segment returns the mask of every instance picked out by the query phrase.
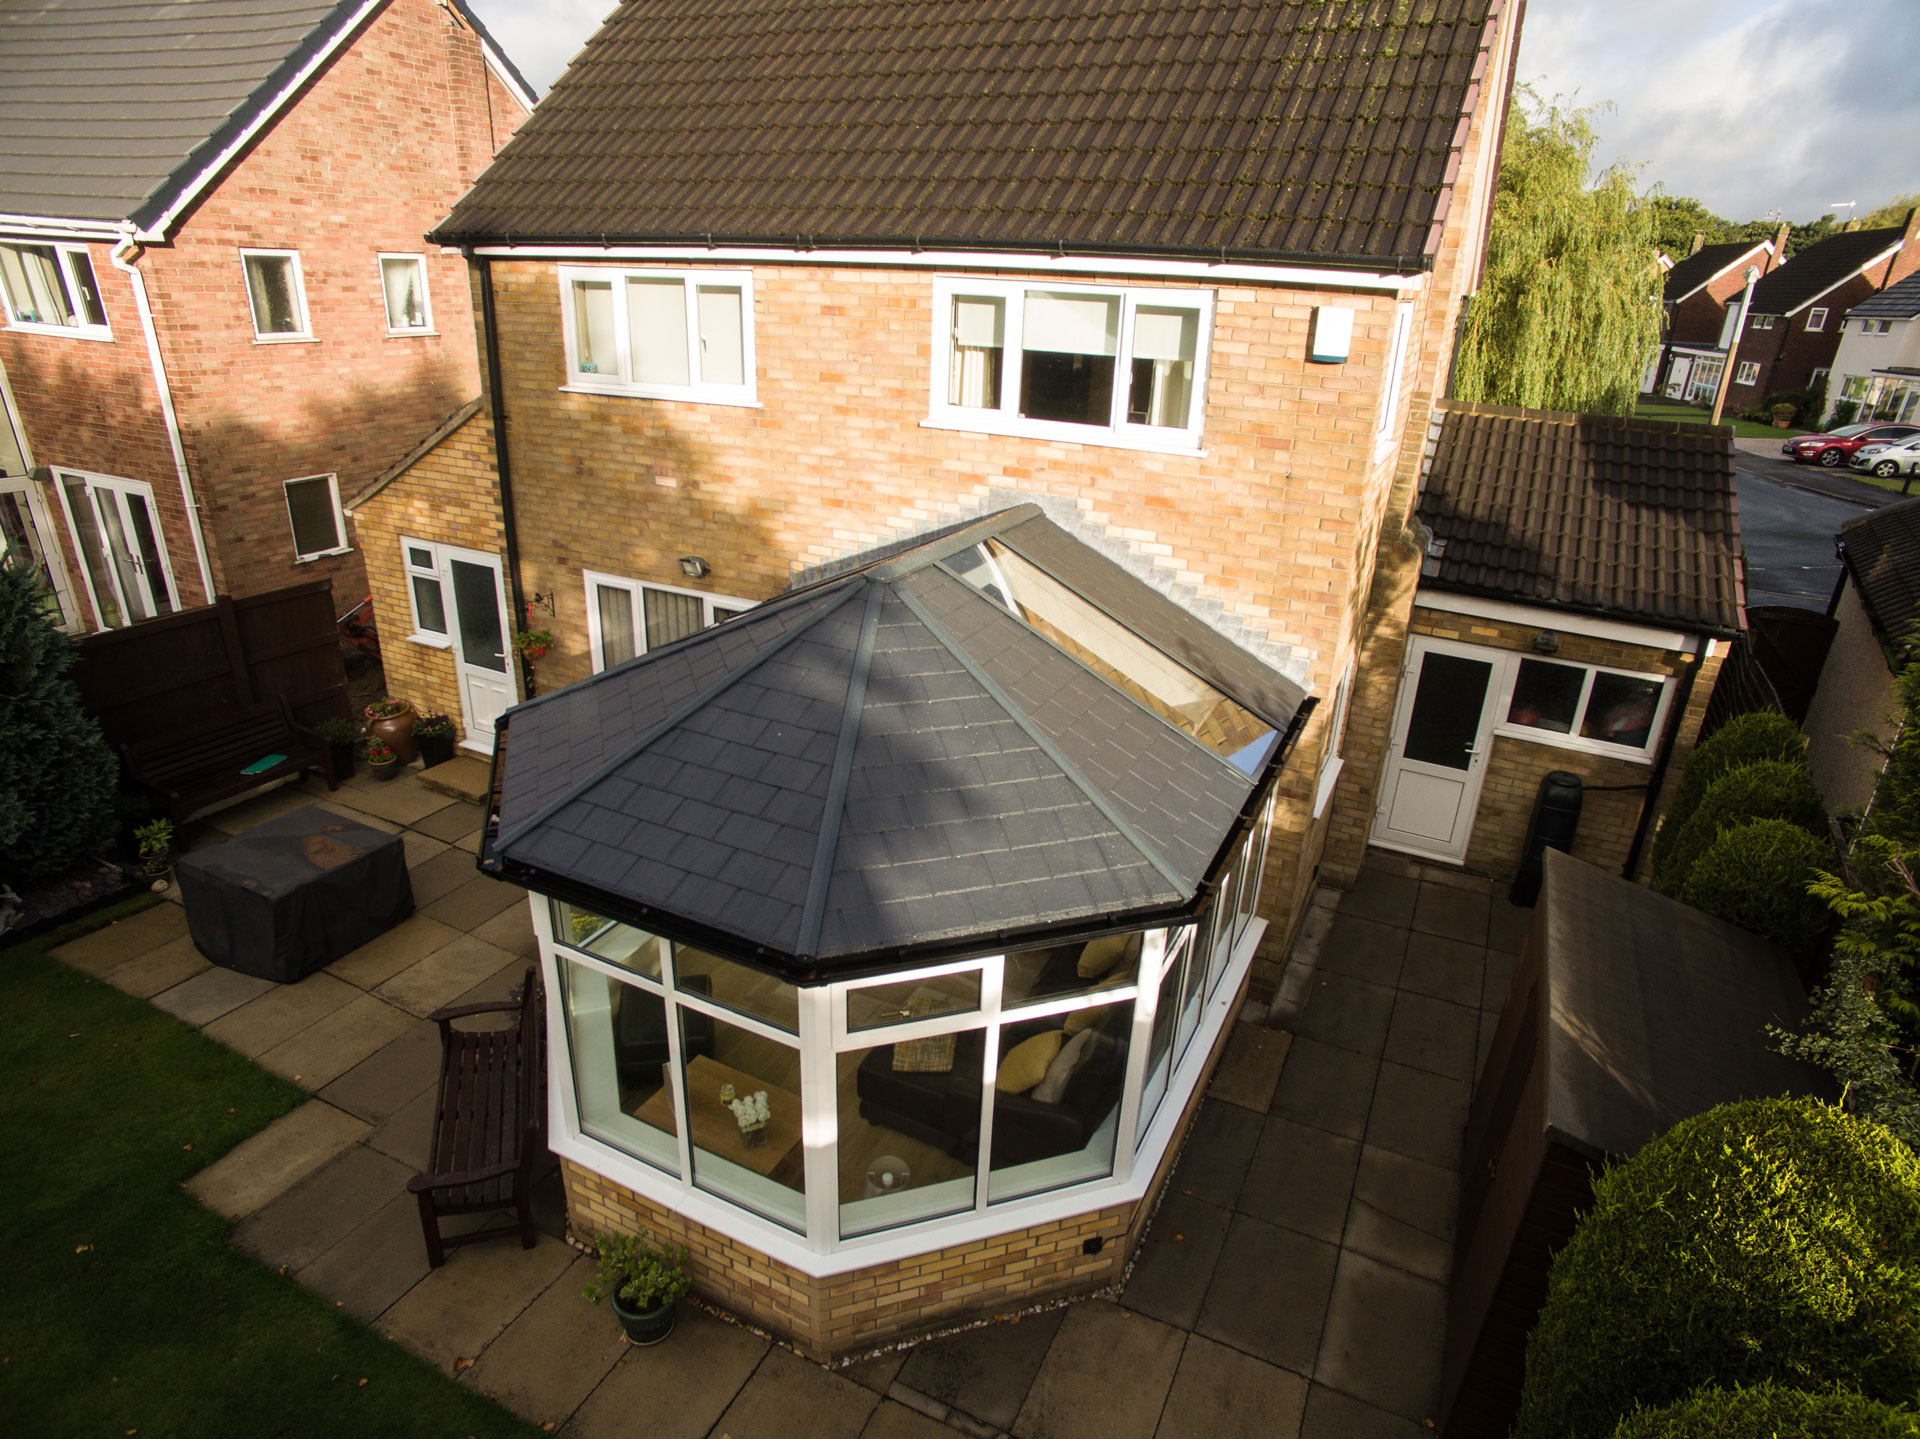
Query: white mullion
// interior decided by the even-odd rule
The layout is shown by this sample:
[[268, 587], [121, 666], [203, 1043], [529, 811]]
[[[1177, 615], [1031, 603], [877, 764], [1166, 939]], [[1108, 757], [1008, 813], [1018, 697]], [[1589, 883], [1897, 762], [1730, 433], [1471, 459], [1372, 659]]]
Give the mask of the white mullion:
[[989, 1208], [989, 1190], [992, 1168], [992, 1136], [1004, 982], [1005, 957], [1001, 955], [999, 964], [990, 962], [984, 967], [982, 977], [982, 1013], [986, 1020], [982, 1033], [982, 1060], [979, 1138], [976, 1154], [976, 1182], [974, 1212], [983, 1216]]
[[[799, 1038], [794, 1032], [740, 1011], [732, 1009], [695, 991], [676, 989], [677, 1002], [688, 1008], [721, 1020], [756, 1036], [780, 1043], [790, 1048], [799, 1047]], [[801, 989], [803, 999], [806, 991]]]
[[617, 373], [616, 382], [623, 386], [632, 386], [634, 373], [631, 336], [629, 326], [627, 286], [629, 276], [616, 271], [611, 277], [611, 292]]
[[550, 1133], [555, 1131], [573, 1138], [582, 1137], [570, 1031], [565, 1010], [564, 989], [559, 976], [560, 951], [554, 938], [547, 906], [538, 895], [528, 894], [532, 922], [539, 951], [543, 982], [546, 988], [547, 1041], [548, 1055], [565, 1055], [564, 1083], [559, 1083], [551, 1065], [547, 1076], [549, 1095], [548, 1127]]
[[[54, 487], [68, 532], [78, 558], [81, 578], [92, 611], [96, 630], [104, 630], [106, 625], [82, 538], [74, 517], [73, 507], [61, 471], [52, 470]], [[82, 479], [82, 497], [85, 498], [85, 483]]]
[[1122, 291], [1119, 322], [1116, 333], [1116, 348], [1110, 397], [1109, 427], [1117, 434], [1127, 428], [1132, 373], [1129, 357], [1132, 348], [1135, 313], [1137, 301], [1134, 291]]
[[123, 506], [119, 504], [119, 492], [90, 478], [84, 481], [84, 492], [93, 509], [95, 525], [107, 577], [119, 604], [124, 623], [130, 625], [140, 618], [131, 607], [112, 548], [111, 531], [105, 521], [102, 497], [114, 505], [121, 538], [128, 543], [128, 553], [131, 558], [131, 527]]
[[[1158, 982], [1150, 987], [1143, 984], [1135, 999], [1120, 1115], [1115, 1140], [1114, 1179], [1129, 1178], [1135, 1154], [1155, 1005], [1158, 989]], [[1163, 969], [1168, 947], [1166, 929], [1147, 931], [1143, 941], [1140, 965], [1142, 975]]]
[[661, 985], [666, 1006], [669, 1053], [670, 1087], [675, 1124], [676, 1155], [679, 1167], [679, 1185], [684, 1192], [691, 1193], [695, 1190], [693, 1149], [687, 1099], [684, 1083], [679, 990], [674, 983], [674, 970], [669, 952], [663, 958]]
[[1569, 738], [1578, 739], [1584, 738], [1582, 732], [1585, 726], [1587, 704], [1590, 699], [1596, 672], [1595, 666], [1585, 666], [1580, 695], [1568, 733]]
[[[698, 298], [698, 276], [681, 276], [681, 282], [689, 349], [688, 385], [695, 391], [703, 391], [708, 387], [703, 366], [704, 351], [699, 323]], [[745, 297], [743, 292], [743, 312], [745, 308]]]
[[836, 1056], [830, 1037], [833, 996], [828, 986], [817, 986], [799, 991], [802, 1129], [805, 1227], [809, 1245], [816, 1252], [830, 1252], [839, 1242], [838, 1083]]
[[577, 949], [555, 939], [554, 947], [561, 955], [618, 981], [634, 985], [665, 998], [669, 993], [662, 981], [585, 951]]
[[980, 1023], [981, 1007], [907, 1020], [892, 1021], [856, 1031], [850, 1026], [847, 1004], [852, 995], [868, 989], [984, 970], [986, 966], [978, 957], [881, 976], [866, 982], [846, 982], [831, 986], [834, 998], [831, 1014], [832, 1046], [836, 1052], [870, 1048], [880, 1044], [916, 1039], [971, 1028]]
[[1007, 1013], [1007, 1023], [1022, 1023], [1035, 1019], [1059, 1016], [1125, 1002], [1133, 997], [1139, 985], [1138, 978], [1132, 985], [1089, 990], [1076, 994], [1046, 1000], [1031, 1004], [1023, 1004]]
[[1019, 403], [1024, 366], [1024, 318], [1026, 289], [1025, 285], [1009, 284], [1004, 287], [1005, 312], [1004, 319], [1001, 404], [994, 413], [1016, 420], [1021, 419]]

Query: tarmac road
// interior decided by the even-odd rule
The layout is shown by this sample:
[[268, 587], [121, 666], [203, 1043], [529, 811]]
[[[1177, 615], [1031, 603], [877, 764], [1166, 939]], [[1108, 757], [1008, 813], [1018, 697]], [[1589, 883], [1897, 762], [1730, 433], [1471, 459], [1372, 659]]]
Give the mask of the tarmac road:
[[1749, 606], [1782, 605], [1826, 611], [1841, 569], [1835, 550], [1835, 538], [1842, 525], [1897, 497], [1839, 473], [1742, 452], [1737, 459], [1737, 490], [1747, 566]]

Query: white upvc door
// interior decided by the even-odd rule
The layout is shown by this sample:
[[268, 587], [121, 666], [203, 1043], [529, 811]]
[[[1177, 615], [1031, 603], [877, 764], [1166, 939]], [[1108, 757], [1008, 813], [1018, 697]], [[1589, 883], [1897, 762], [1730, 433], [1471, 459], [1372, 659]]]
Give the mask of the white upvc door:
[[438, 548], [451, 609], [451, 640], [462, 703], [466, 747], [491, 753], [496, 719], [516, 701], [509, 642], [510, 631], [500, 561], [496, 555], [442, 545]]
[[50, 517], [37, 484], [21, 475], [0, 475], [0, 550], [19, 557], [19, 562], [31, 565], [56, 598], [62, 629], [72, 629], [82, 624], [80, 609], [71, 588]]
[[59, 468], [53, 470], [66, 523], [81, 561], [82, 577], [100, 629], [115, 628], [176, 611], [178, 599], [151, 486], [140, 481]]
[[1397, 703], [1390, 747], [1384, 765], [1370, 839], [1374, 845], [1458, 864], [1466, 853], [1491, 745], [1499, 657], [1467, 646], [1415, 636], [1411, 643]]

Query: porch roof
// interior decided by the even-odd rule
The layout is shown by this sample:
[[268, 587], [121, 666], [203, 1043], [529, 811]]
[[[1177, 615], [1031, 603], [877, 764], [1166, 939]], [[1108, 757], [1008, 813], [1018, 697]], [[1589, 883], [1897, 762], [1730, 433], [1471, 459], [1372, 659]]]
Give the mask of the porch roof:
[[[1117, 927], [1193, 909], [1247, 822], [1313, 703], [1298, 686], [1026, 505], [877, 556], [701, 633], [511, 710], [503, 719], [482, 866], [540, 890], [806, 982], [1044, 933]], [[1140, 685], [1077, 641], [1068, 616], [1129, 646], [1168, 680]], [[1170, 686], [1199, 696], [1200, 711], [1239, 716], [1233, 742], [1202, 742], [1189, 718], [1151, 701]], [[990, 580], [977, 557], [988, 540], [1000, 558]]]

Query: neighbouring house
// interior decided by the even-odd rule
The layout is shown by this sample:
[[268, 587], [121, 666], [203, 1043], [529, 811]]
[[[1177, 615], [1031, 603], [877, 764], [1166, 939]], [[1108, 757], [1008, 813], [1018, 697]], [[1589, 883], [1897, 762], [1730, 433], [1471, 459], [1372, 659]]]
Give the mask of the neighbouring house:
[[1920, 322], [1920, 273], [1912, 274], [1853, 306], [1846, 314], [1829, 384], [1829, 415], [1835, 422], [1872, 421], [1913, 422], [1920, 413]]
[[1871, 800], [1885, 756], [1855, 737], [1868, 734], [1882, 746], [1894, 739], [1902, 709], [1894, 679], [1912, 661], [1920, 644], [1920, 498], [1887, 505], [1845, 525], [1837, 539], [1843, 570], [1828, 612], [1838, 622], [1804, 724], [1810, 770], [1829, 811], [1862, 808]]
[[[628, 0], [431, 238], [469, 250], [483, 322], [484, 402], [353, 504], [380, 603], [407, 603], [416, 693], [461, 715], [470, 741], [500, 733], [486, 863], [529, 884], [556, 1016], [553, 1141], [583, 1230], [653, 1228], [688, 1242], [700, 1289], [824, 1357], [1033, 1298], [1093, 1290], [1122, 1273], [1245, 992], [1267, 995], [1316, 877], [1357, 871], [1366, 835], [1333, 806], [1349, 689], [1381, 568], [1401, 565], [1425, 430], [1482, 257], [1521, 10], [1506, 0], [1456, 0], [1359, 18], [1334, 3], [1209, 6], [1150, 0], [1119, 13], [990, 0], [875, 10], [813, 1], [752, 14]], [[509, 626], [551, 631], [551, 648], [527, 668], [488, 671]], [[764, 1144], [719, 1105], [768, 1095]]]
[[1718, 387], [1749, 268], [1767, 274], [1781, 261], [1788, 227], [1783, 225], [1774, 240], [1701, 245], [1666, 272], [1663, 291], [1663, 330], [1661, 346], [1644, 379], [1641, 393], [1711, 407]]
[[71, 630], [110, 628], [211, 599], [326, 577], [349, 604], [365, 593], [365, 567], [339, 502], [389, 466], [479, 385], [465, 262], [423, 238], [529, 112], [535, 96], [460, 0], [200, 0], [196, 3], [0, 0], [0, 107], [10, 137], [0, 161], [0, 334], [7, 438], [0, 443], [0, 511], [46, 566]]
[[1371, 790], [1371, 844], [1501, 877], [1515, 875], [1542, 778], [1554, 770], [1574, 773], [1586, 787], [1573, 855], [1632, 878], [1668, 782], [1692, 750], [1728, 643], [1744, 625], [1733, 445], [1725, 427], [1447, 403], [1440, 405], [1415, 517], [1426, 533], [1404, 636], [1383, 637], [1366, 656], [1347, 746], [1356, 804]]
[[1755, 407], [1772, 394], [1814, 389], [1828, 381], [1841, 337], [1841, 320], [1856, 306], [1920, 268], [1920, 211], [1909, 212], [1905, 227], [1850, 231], [1833, 235], [1803, 250], [1757, 283], [1734, 361], [1736, 371], [1727, 389], [1727, 410], [1734, 413]]

